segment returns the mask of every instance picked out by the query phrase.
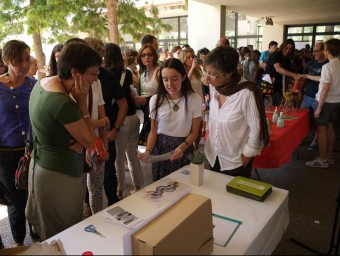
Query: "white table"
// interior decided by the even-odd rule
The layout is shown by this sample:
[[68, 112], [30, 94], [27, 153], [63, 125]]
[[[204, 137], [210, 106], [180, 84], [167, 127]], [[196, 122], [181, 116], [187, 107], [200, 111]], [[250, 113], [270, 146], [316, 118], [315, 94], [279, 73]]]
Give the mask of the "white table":
[[[239, 196], [226, 192], [226, 184], [234, 177], [205, 170], [204, 179], [204, 183], [200, 186], [194, 186], [190, 184], [190, 177], [181, 172], [186, 169], [189, 170], [189, 166], [186, 166], [166, 177], [168, 177], [191, 186], [191, 192], [209, 197], [212, 201], [212, 205], [213, 213], [242, 221], [242, 223], [233, 237], [226, 247], [215, 245], [213, 254], [220, 255], [270, 255], [279, 243], [286, 228], [289, 222], [288, 201], [288, 191], [274, 187], [272, 192], [264, 202], [260, 202]], [[116, 255], [131, 254], [130, 240], [131, 234], [136, 232], [115, 224], [109, 223], [104, 220], [102, 212], [101, 211], [51, 238], [47, 240], [49, 242], [55, 239], [60, 239], [67, 254], [80, 255], [86, 251], [92, 251], [94, 255]], [[129, 211], [139, 217], [144, 219], [148, 219], [153, 215], [158, 214], [171, 206], [174, 202], [170, 202], [159, 207], [148, 203], [139, 196], [134, 194], [130, 196], [110, 207], [118, 205]], [[84, 228], [90, 224], [95, 225], [98, 231], [102, 233], [106, 238], [101, 237], [84, 231]]]

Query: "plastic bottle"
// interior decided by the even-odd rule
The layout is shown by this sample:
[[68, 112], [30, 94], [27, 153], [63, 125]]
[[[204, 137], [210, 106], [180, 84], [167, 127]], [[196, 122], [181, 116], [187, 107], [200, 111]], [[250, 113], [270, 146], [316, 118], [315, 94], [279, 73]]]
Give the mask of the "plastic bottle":
[[284, 127], [284, 121], [283, 112], [280, 112], [280, 115], [277, 121], [277, 127], [282, 128]]
[[279, 115], [278, 116], [278, 112], [277, 107], [276, 107], [272, 117], [272, 121], [273, 123], [277, 123]]

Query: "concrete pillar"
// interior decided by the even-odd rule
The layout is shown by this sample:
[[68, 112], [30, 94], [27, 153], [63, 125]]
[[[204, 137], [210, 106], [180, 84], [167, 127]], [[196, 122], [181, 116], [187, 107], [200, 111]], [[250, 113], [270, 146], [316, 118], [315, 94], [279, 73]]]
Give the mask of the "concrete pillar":
[[275, 24], [272, 26], [263, 24], [263, 29], [262, 47], [262, 51], [268, 50], [268, 46], [270, 42], [270, 41], [274, 41], [278, 42], [278, 47], [283, 41], [283, 37], [284, 27], [283, 25]]
[[194, 0], [188, 0], [188, 44], [196, 51], [204, 47], [210, 50], [214, 49], [218, 40], [224, 33], [225, 25], [225, 13], [223, 18], [221, 18], [221, 13], [225, 12], [225, 6], [208, 4], [202, 3], [198, 1]]

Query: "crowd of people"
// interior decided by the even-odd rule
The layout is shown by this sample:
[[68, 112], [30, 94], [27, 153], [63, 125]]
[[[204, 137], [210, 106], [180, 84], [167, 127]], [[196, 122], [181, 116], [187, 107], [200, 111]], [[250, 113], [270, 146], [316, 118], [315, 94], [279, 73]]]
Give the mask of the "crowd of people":
[[[26, 234], [26, 219], [33, 239], [43, 241], [77, 223], [83, 219], [84, 204], [89, 216], [103, 210], [103, 190], [109, 206], [125, 197], [125, 170], [129, 169], [135, 192], [142, 188], [144, 179], [141, 161], [147, 162], [151, 155], [170, 154], [169, 159], [152, 163], [152, 178], [155, 182], [189, 163], [188, 155], [199, 149], [201, 137], [206, 137], [204, 149], [211, 170], [229, 175], [251, 177], [253, 159], [269, 144], [269, 135], [265, 112], [265, 100], [271, 100], [273, 106], [280, 106], [283, 101], [283, 92], [290, 90], [289, 85], [297, 81], [301, 84], [299, 89], [302, 99], [300, 107], [310, 109], [314, 138], [308, 150], [319, 150], [319, 157], [305, 164], [309, 167], [325, 168], [334, 163], [333, 150], [335, 139], [333, 124], [340, 106], [340, 64], [339, 60], [340, 40], [336, 39], [316, 43], [312, 50], [296, 50], [294, 40], [288, 38], [280, 44], [271, 40], [267, 51], [260, 52], [249, 46], [236, 49], [231, 47], [227, 38], [219, 38], [214, 49], [202, 48], [196, 52], [189, 45], [175, 46], [169, 50], [165, 46], [159, 47], [157, 37], [148, 34], [142, 38], [140, 51], [130, 49], [123, 53], [118, 45], [92, 37], [70, 39], [53, 47], [45, 77], [38, 80], [35, 77], [38, 70], [37, 59], [31, 55], [30, 47], [23, 41], [11, 40], [5, 43], [1, 51], [0, 73], [0, 181], [13, 197], [13, 204], [8, 206], [8, 213], [11, 230], [15, 245], [22, 245]], [[14, 181], [15, 170], [23, 153], [29, 130], [33, 149], [30, 166], [28, 191], [16, 189]], [[145, 151], [137, 153], [138, 144], [145, 146]], [[102, 156], [94, 159], [91, 155], [94, 151]], [[142, 130], [138, 110], [143, 114]]]

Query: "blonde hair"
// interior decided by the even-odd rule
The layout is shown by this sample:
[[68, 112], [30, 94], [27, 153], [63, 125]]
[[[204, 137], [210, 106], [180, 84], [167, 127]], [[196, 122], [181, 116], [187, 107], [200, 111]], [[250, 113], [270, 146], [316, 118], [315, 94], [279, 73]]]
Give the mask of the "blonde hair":
[[[190, 69], [192, 67], [188, 67], [185, 62], [186, 62], [187, 58], [187, 53], [192, 53], [193, 57], [195, 57], [196, 56], [194, 50], [191, 48], [185, 48], [180, 52], [179, 57], [180, 60], [183, 64], [186, 70]], [[195, 69], [192, 74], [194, 74], [192, 75], [198, 79], [201, 79], [202, 75], [200, 67], [200, 65], [197, 65]], [[187, 72], [188, 74], [188, 71]]]

